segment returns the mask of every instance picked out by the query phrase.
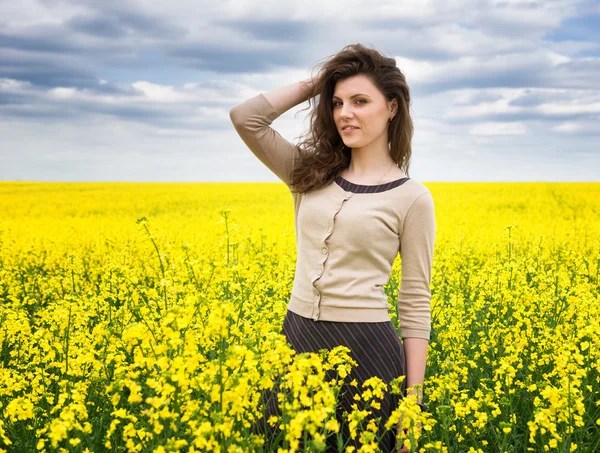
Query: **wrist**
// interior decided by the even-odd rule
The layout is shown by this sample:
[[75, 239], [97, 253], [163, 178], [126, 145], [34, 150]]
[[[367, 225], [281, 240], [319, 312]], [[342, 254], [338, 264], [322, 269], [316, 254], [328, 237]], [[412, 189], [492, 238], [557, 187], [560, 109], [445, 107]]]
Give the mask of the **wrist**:
[[307, 100], [313, 97], [314, 84], [314, 80], [312, 78], [301, 80], [299, 84], [303, 93], [305, 100]]

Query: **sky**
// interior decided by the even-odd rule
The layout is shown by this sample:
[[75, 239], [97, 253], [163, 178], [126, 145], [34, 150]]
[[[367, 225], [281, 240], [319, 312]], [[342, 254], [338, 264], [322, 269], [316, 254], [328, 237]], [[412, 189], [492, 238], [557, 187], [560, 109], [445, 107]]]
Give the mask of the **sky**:
[[[600, 3], [596, 0], [442, 0], [438, 1], [354, 0], [256, 1], [234, 0], [171, 0], [167, 2], [116, 1], [0, 0], [0, 180], [40, 181], [281, 182], [254, 156], [237, 134], [228, 115], [231, 108], [251, 97], [309, 77], [316, 64], [349, 44], [362, 43], [394, 58], [409, 84], [414, 128], [410, 176], [423, 182], [452, 181], [600, 181]], [[305, 102], [279, 116], [271, 126], [287, 139], [297, 143], [309, 124]]]

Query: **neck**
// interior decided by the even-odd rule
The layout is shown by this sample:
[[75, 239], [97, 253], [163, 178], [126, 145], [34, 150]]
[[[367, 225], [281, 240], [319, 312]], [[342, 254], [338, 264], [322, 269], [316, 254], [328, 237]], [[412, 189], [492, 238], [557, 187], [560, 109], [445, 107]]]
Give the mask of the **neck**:
[[[380, 152], [375, 155], [369, 152], [365, 152], [361, 149], [351, 149], [351, 158], [349, 166], [346, 170], [346, 175], [358, 178], [379, 178], [386, 174], [397, 172], [399, 170], [396, 164], [390, 156], [388, 150], [384, 150], [384, 152]], [[395, 165], [397, 169], [393, 169]]]

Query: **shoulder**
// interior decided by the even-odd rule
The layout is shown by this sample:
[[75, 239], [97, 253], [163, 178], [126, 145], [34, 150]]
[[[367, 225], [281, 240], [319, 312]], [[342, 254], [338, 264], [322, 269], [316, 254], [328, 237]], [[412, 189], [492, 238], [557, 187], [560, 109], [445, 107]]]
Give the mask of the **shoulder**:
[[427, 192], [430, 192], [428, 187], [423, 184], [420, 180], [409, 177], [408, 181], [405, 184], [409, 187], [410, 187], [413, 192], [420, 194]]
[[428, 187], [416, 180], [409, 180], [407, 183], [411, 181], [410, 189], [401, 204], [400, 214], [400, 227], [403, 237], [411, 238], [422, 237], [435, 237], [436, 225], [436, 216], [434, 202], [431, 192]]
[[405, 217], [409, 212], [418, 208], [427, 208], [433, 205], [433, 199], [429, 188], [420, 181], [411, 177], [401, 186], [402, 190], [398, 191], [398, 207], [401, 217]]

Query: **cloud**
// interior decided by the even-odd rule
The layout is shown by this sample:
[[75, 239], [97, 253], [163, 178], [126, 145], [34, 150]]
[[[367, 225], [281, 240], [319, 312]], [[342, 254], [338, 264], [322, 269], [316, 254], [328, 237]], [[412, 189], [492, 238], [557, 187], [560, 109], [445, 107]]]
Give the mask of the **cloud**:
[[[579, 177], [597, 178], [589, 164], [600, 157], [597, 147], [600, 101], [597, 78], [600, 68], [600, 8], [594, 1], [499, 1], [459, 0], [437, 4], [419, 1], [366, 3], [360, 0], [326, 2], [313, 0], [294, 4], [269, 0], [259, 3], [240, 0], [198, 2], [185, 0], [149, 4], [56, 0], [24, 0], [20, 3], [0, 2], [0, 124], [4, 142], [0, 154], [0, 178], [68, 179], [73, 177], [143, 179], [180, 178], [177, 169], [200, 165], [185, 175], [196, 180], [274, 178], [246, 149], [230, 125], [229, 108], [249, 97], [307, 77], [314, 64], [355, 41], [371, 45], [394, 57], [410, 85], [416, 130], [413, 162], [417, 170], [433, 178], [445, 178], [449, 162], [478, 160], [479, 176], [493, 179], [499, 165], [498, 146], [506, 147], [526, 161], [555, 158], [543, 168], [561, 178], [566, 167]], [[297, 107], [276, 121], [276, 129], [291, 140], [299, 135], [309, 123], [296, 121]], [[577, 150], [590, 160], [582, 171], [567, 163], [569, 150]], [[239, 162], [234, 169], [219, 162]], [[470, 178], [468, 170], [455, 169]]]
[[475, 124], [469, 129], [470, 134], [475, 135], [489, 136], [496, 135], [524, 135], [526, 132], [526, 128], [524, 124], [516, 122], [512, 123], [504, 122], [485, 122]]

